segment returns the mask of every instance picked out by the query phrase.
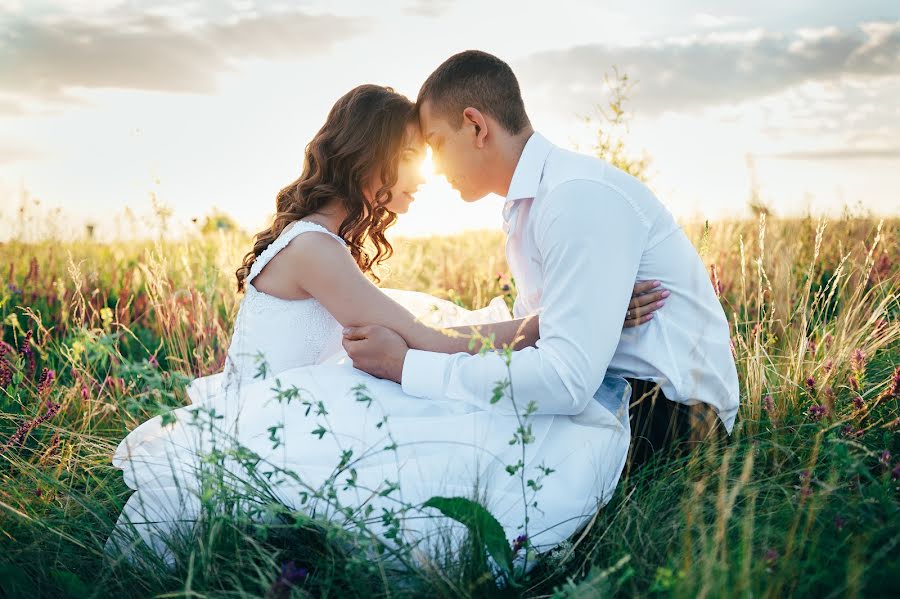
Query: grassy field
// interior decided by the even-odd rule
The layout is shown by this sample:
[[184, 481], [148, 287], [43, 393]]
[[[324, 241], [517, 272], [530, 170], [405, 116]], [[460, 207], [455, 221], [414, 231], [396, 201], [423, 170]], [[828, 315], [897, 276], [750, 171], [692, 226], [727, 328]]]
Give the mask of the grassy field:
[[[616, 495], [580, 536], [502, 590], [497, 588], [477, 549], [399, 574], [360, 553], [353, 539], [295, 514], [284, 514], [282, 526], [212, 515], [179, 552], [176, 569], [115, 563], [104, 556], [103, 544], [129, 492], [109, 458], [119, 440], [142, 421], [186, 402], [184, 386], [191, 378], [221, 370], [240, 296], [234, 292], [233, 271], [249, 245], [246, 236], [218, 233], [178, 242], [0, 244], [0, 450], [0, 595], [89, 597], [538, 596], [572, 597], [627, 596], [897, 596], [900, 588], [900, 221], [847, 218], [824, 223], [811, 219], [723, 223], [687, 228], [706, 263], [730, 323], [743, 400], [734, 433], [726, 443], [704, 446], [686, 458], [663, 457], [620, 482]], [[495, 295], [511, 295], [500, 233], [398, 241], [381, 285], [429, 292], [470, 307], [480, 307]]]

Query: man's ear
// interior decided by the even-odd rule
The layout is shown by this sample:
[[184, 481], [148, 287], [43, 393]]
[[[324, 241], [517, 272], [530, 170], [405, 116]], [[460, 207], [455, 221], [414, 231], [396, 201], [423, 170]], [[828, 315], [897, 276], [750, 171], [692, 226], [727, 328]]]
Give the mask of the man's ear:
[[473, 143], [478, 148], [483, 148], [485, 144], [488, 133], [488, 124], [483, 114], [477, 109], [472, 107], [468, 107], [463, 111], [464, 122], [464, 126], [471, 127], [474, 133]]

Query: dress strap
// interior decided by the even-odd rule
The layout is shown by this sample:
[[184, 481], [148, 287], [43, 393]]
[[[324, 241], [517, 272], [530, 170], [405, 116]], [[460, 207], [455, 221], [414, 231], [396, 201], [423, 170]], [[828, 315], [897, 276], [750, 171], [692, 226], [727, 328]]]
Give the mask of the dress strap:
[[303, 233], [312, 231], [325, 233], [339, 241], [342, 245], [347, 246], [346, 242], [339, 236], [333, 233], [323, 226], [313, 222], [308, 221], [298, 220], [286, 231], [284, 231], [256, 258], [246, 279], [247, 284], [251, 282], [271, 259], [280, 251], [290, 243], [294, 238]]

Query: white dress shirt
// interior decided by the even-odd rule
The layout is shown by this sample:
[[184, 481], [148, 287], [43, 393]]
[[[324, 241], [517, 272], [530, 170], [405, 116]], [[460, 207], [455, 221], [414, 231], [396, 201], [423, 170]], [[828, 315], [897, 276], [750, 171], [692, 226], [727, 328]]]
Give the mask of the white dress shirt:
[[[588, 420], [604, 419], [611, 398], [591, 400], [603, 391], [604, 376], [625, 376], [657, 382], [669, 399], [686, 404], [706, 403], [713, 407], [730, 434], [739, 404], [739, 383], [731, 350], [729, 326], [700, 256], [672, 216], [647, 187], [632, 176], [599, 159], [558, 148], [537, 132], [533, 134], [524, 148], [511, 181], [504, 210], [507, 259], [518, 290], [514, 316], [540, 313], [540, 338], [536, 345], [514, 352], [508, 370], [505, 357], [493, 351], [484, 355], [450, 354], [410, 350], [403, 365], [402, 386], [405, 393], [424, 398], [451, 398], [506, 412], [513, 410], [508, 399], [490, 405], [495, 383], [509, 379], [519, 411], [534, 400], [539, 414], [579, 415]], [[623, 330], [624, 315], [636, 280], [659, 280], [672, 294], [647, 324]], [[617, 420], [621, 421], [623, 406], [619, 406]]]

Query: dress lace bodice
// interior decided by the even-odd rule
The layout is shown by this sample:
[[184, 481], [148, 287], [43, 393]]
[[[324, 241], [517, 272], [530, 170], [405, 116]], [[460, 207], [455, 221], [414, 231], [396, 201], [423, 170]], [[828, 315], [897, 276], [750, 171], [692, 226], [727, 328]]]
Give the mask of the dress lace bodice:
[[275, 297], [255, 289], [252, 282], [270, 260], [297, 236], [309, 232], [326, 233], [347, 247], [343, 240], [320, 225], [306, 221], [298, 221], [287, 229], [257, 257], [245, 282], [246, 293], [240, 305], [228, 354], [227, 372], [241, 380], [253, 379], [264, 361], [267, 374], [271, 375], [290, 368], [316, 364], [341, 350], [341, 326], [315, 298], [292, 300]]

